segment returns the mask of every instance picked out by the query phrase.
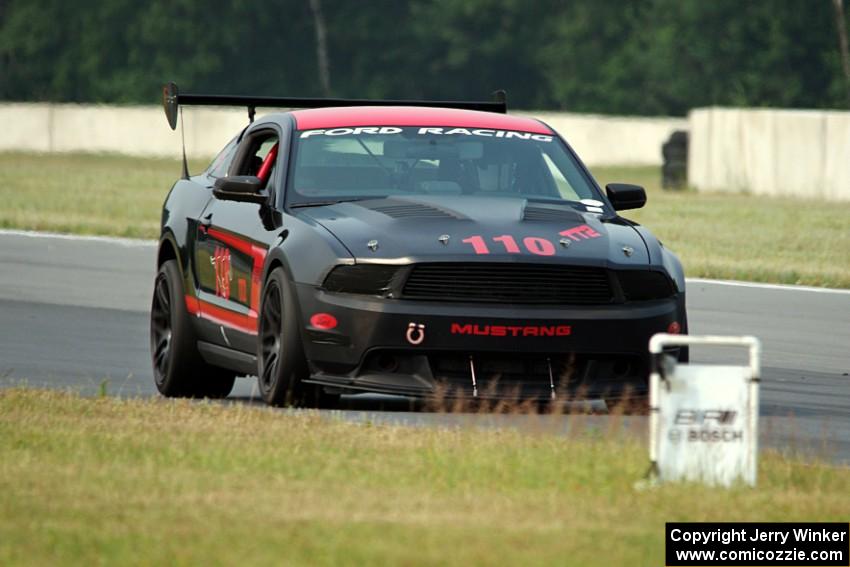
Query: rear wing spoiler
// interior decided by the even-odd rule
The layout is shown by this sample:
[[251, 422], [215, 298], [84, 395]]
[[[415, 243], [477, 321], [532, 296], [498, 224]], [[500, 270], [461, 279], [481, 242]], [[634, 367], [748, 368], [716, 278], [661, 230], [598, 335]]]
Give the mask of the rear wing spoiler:
[[268, 97], [198, 94], [182, 94], [175, 83], [170, 82], [163, 86], [163, 105], [168, 122], [172, 130], [177, 128], [179, 105], [229, 106], [242, 106], [247, 107], [250, 123], [254, 119], [256, 108], [261, 107], [306, 109], [311, 108], [365, 106], [405, 106], [451, 108], [492, 112], [506, 114], [507, 110], [506, 94], [503, 89], [493, 92], [494, 101], [434, 101], [412, 100], [383, 100], [328, 98]]

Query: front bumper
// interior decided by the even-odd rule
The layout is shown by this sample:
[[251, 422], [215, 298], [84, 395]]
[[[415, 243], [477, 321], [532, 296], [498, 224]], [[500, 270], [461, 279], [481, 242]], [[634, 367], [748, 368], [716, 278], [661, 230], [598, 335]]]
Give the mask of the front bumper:
[[[648, 340], [654, 333], [667, 331], [672, 322], [684, 323], [684, 293], [669, 299], [609, 305], [560, 308], [551, 306], [478, 304], [384, 299], [351, 294], [329, 293], [312, 286], [295, 285], [304, 326], [302, 337], [311, 372], [310, 382], [344, 389], [420, 396], [473, 394], [472, 373], [476, 375], [478, 396], [535, 398], [551, 396], [552, 387], [588, 397], [617, 396], [627, 389], [636, 393], [645, 393]], [[339, 322], [333, 330], [320, 330], [308, 324], [315, 313], [330, 313]]]

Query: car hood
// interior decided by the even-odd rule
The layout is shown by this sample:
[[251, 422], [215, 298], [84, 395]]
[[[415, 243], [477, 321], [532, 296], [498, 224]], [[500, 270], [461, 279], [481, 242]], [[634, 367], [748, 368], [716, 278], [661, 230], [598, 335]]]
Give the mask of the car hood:
[[568, 205], [551, 205], [515, 198], [442, 196], [438, 197], [393, 197], [341, 203], [302, 209], [296, 214], [310, 217], [323, 226], [341, 242], [358, 262], [404, 263], [446, 261], [550, 262], [592, 265], [645, 265], [649, 263], [648, 248], [637, 231], [627, 224], [601, 221], [600, 213], [580, 211]]

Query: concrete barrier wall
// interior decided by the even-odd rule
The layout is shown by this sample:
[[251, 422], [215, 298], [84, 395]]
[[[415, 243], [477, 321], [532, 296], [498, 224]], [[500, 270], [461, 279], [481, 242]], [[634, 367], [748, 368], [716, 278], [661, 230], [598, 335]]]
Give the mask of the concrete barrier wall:
[[0, 105], [0, 151], [5, 150], [37, 151], [42, 152], [51, 151], [52, 126], [51, 121], [52, 115], [49, 104], [23, 104], [11, 103]]
[[[850, 200], [850, 112], [794, 110], [707, 108], [692, 111], [688, 119], [627, 117], [562, 113], [518, 113], [542, 119], [564, 136], [588, 165], [661, 165], [661, 144], [676, 130], [690, 130], [689, 183], [702, 191], [748, 191], [756, 194], [790, 196], [829, 200]], [[169, 129], [160, 106], [127, 106], [20, 103], [0, 103], [0, 151], [77, 152], [114, 152], [131, 155], [176, 157], [180, 155], [180, 134]], [[184, 115], [187, 154], [195, 158], [208, 158], [216, 154], [225, 143], [247, 123], [246, 109], [185, 107]]]
[[591, 166], [600, 165], [662, 165], [661, 146], [675, 130], [688, 130], [688, 123], [687, 119], [669, 118], [654, 118], [541, 112], [531, 114], [547, 123], [565, 138], [585, 163]]
[[759, 195], [789, 196], [821, 200], [850, 200], [850, 112], [828, 111], [714, 108], [693, 110], [690, 114], [689, 183], [700, 191], [748, 191]]
[[[160, 106], [126, 106], [23, 103], [0, 104], [0, 151], [83, 152], [112, 152], [141, 156], [180, 156], [180, 134], [169, 129]], [[588, 165], [660, 165], [662, 144], [674, 130], [687, 128], [687, 119], [655, 118], [639, 118], [561, 113], [518, 113], [541, 118], [562, 134]], [[240, 108], [212, 108], [184, 107], [187, 153], [190, 157], [207, 158], [215, 155], [231, 137], [247, 124], [247, 110]], [[260, 114], [272, 111], [264, 108]]]
[[[0, 151], [85, 152], [113, 152], [127, 155], [176, 157], [180, 155], [181, 139], [179, 129], [176, 133], [168, 127], [162, 108], [157, 106], [128, 106], [19, 103], [0, 104]], [[186, 107], [184, 114], [187, 153], [190, 157], [207, 158], [215, 155], [248, 121], [245, 109]]]

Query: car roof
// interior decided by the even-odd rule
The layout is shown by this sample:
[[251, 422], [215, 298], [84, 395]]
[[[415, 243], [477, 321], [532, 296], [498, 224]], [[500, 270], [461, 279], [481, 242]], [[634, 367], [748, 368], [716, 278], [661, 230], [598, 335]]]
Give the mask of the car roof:
[[297, 129], [304, 130], [354, 127], [361, 126], [433, 126], [486, 129], [510, 130], [543, 134], [553, 134], [552, 129], [538, 119], [489, 112], [448, 108], [391, 106], [358, 106], [356, 107], [334, 107], [298, 110], [291, 112], [295, 120]]

